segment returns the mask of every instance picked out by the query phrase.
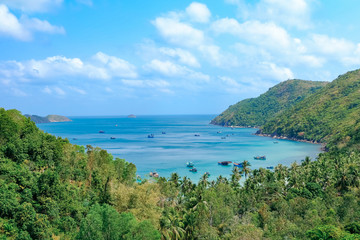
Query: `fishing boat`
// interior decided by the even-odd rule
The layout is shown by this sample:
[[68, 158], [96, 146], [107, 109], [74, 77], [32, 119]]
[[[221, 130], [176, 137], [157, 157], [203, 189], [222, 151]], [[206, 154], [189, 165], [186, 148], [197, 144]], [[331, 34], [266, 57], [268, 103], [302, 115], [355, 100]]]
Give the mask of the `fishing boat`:
[[263, 156], [255, 156], [254, 159], [257, 160], [266, 160], [266, 156], [265, 155]]
[[116, 137], [110, 137], [110, 139], [116, 139]]
[[194, 163], [192, 162], [187, 162], [187, 167], [192, 167], [190, 168], [194, 167]]
[[266, 168], [271, 170], [275, 168], [273, 166], [269, 166], [267, 167]]
[[99, 133], [105, 133], [105, 131], [101, 130], [100, 129]]
[[192, 172], [197, 172], [197, 169], [195, 168], [193, 168], [188, 171]]
[[218, 162], [218, 165], [227, 166], [233, 162], [230, 161], [221, 161], [223, 162]]
[[150, 134], [149, 133], [148, 138], [154, 138], [154, 134]]
[[159, 174], [158, 173], [154, 171], [155, 172], [150, 172], [149, 175], [150, 177], [159, 178]]
[[236, 162], [233, 163], [234, 167], [243, 168], [243, 163], [234, 163]]

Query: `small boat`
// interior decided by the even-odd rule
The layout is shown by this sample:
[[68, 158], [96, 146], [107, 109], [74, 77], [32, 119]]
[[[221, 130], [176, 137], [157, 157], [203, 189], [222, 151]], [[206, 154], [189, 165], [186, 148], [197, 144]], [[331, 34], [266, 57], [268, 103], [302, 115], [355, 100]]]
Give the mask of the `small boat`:
[[140, 175], [137, 175], [136, 181], [139, 183], [141, 183], [142, 179]]
[[272, 170], [270, 169], [274, 169], [274, 167], [273, 166], [269, 166], [265, 168]]
[[236, 162], [233, 163], [234, 167], [243, 168], [243, 163], [234, 163]]
[[272, 143], [277, 144], [278, 144], [278, 141], [275, 141]]
[[255, 156], [254, 159], [257, 160], [266, 160], [266, 156], [265, 155], [263, 156]]
[[187, 162], [187, 167], [194, 167], [194, 163], [192, 162]]
[[110, 137], [110, 139], [116, 139], [116, 137]]
[[150, 177], [159, 178], [159, 174], [158, 173], [154, 171], [155, 172], [150, 172], [149, 175]]
[[77, 140], [77, 138], [73, 138], [73, 140]]
[[116, 124], [115, 126], [117, 127], [119, 125]]
[[219, 134], [223, 132], [219, 131], [217, 133]]
[[105, 131], [101, 130], [100, 129], [99, 133], [105, 133]]
[[196, 134], [193, 136], [199, 137], [200, 135], [201, 134]]
[[193, 168], [188, 171], [192, 172], [197, 172], [197, 169], [195, 168]]
[[149, 133], [148, 138], [154, 138], [154, 134], [150, 134]]
[[205, 174], [208, 178], [210, 175], [210, 173], [209, 172], [205, 172]]
[[221, 161], [223, 162], [218, 162], [218, 165], [227, 166], [233, 162], [230, 161]]
[[221, 137], [221, 139], [226, 139], [226, 137]]
[[166, 134], [167, 133], [163, 131], [162, 134]]

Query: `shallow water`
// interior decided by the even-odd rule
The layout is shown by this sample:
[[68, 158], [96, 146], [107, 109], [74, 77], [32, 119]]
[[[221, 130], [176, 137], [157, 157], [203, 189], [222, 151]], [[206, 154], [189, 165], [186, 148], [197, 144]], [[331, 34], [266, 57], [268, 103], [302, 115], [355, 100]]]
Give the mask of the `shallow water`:
[[[170, 116], [140, 116], [136, 118], [118, 117], [69, 117], [74, 121], [70, 122], [38, 124], [39, 128], [54, 135], [69, 139], [71, 143], [85, 146], [89, 144], [105, 149], [116, 157], [123, 158], [135, 164], [141, 177], [148, 177], [149, 171], [157, 171], [160, 176], [168, 177], [175, 171], [181, 176], [187, 176], [196, 182], [206, 171], [211, 173], [210, 179], [215, 179], [220, 175], [227, 177], [231, 175], [232, 166], [218, 166], [217, 161], [224, 161], [241, 162], [247, 159], [251, 164], [251, 169], [263, 167], [274, 166], [280, 163], [288, 166], [295, 161], [299, 162], [309, 155], [313, 160], [321, 150], [321, 145], [285, 140], [277, 140], [267, 137], [262, 137], [254, 135], [257, 129], [227, 128], [208, 124], [216, 115], [174, 115]], [[185, 166], [188, 161], [193, 161], [199, 172], [193, 173]], [[259, 155], [266, 155], [267, 160], [254, 160], [253, 157]], [[154, 134], [154, 138], [148, 138], [148, 134]], [[106, 133], [99, 133], [100, 129]], [[117, 139], [109, 139], [113, 136]], [[279, 144], [274, 144], [275, 140]]]

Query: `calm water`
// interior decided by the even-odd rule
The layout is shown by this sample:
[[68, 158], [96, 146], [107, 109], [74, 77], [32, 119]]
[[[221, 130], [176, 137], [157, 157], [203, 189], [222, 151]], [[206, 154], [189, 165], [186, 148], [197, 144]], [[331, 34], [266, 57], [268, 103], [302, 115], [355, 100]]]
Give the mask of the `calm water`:
[[[169, 177], [173, 171], [183, 176], [187, 176], [196, 182], [206, 171], [211, 173], [210, 179], [214, 179], [220, 175], [230, 177], [232, 166], [218, 166], [217, 161], [226, 161], [241, 162], [245, 160], [250, 161], [252, 169], [262, 167], [275, 166], [280, 163], [287, 166], [296, 161], [300, 162], [305, 156], [309, 156], [314, 160], [320, 151], [320, 145], [283, 140], [277, 140], [279, 144], [274, 144], [273, 138], [255, 136], [256, 129], [232, 129], [208, 124], [216, 115], [175, 115], [173, 116], [140, 116], [136, 118], [118, 117], [71, 117], [72, 122], [40, 124], [37, 126], [46, 132], [69, 139], [71, 143], [85, 146], [89, 144], [105, 149], [116, 157], [123, 158], [136, 165], [140, 176], [147, 177], [150, 171], [157, 171], [161, 176]], [[188, 161], [194, 162], [198, 172], [193, 174], [185, 165]], [[264, 161], [252, 159], [257, 155], [266, 155], [267, 159]], [[154, 138], [148, 138], [148, 134], [154, 134]], [[99, 133], [100, 129], [106, 133]], [[113, 136], [117, 139], [109, 139]]]

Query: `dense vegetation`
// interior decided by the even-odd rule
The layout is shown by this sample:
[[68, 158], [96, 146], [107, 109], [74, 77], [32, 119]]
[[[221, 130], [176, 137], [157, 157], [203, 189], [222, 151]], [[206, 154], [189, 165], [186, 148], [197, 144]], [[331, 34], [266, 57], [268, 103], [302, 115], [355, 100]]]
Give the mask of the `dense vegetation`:
[[308, 96], [316, 92], [328, 83], [327, 82], [296, 80], [288, 80], [283, 82], [282, 82], [271, 88], [265, 93], [256, 98], [246, 99], [241, 101], [236, 104], [231, 106], [221, 114], [211, 121], [212, 124], [227, 126], [262, 126], [270, 119], [275, 117], [282, 112], [300, 102]]
[[312, 95], [282, 113], [264, 125], [262, 132], [267, 134], [278, 135], [301, 139], [312, 140], [320, 142], [327, 142], [329, 147], [336, 145], [338, 147], [350, 146], [359, 149], [360, 131], [360, 70], [352, 71], [340, 76], [332, 82]]
[[[161, 178], [156, 181], [143, 181], [139, 183], [135, 182], [136, 166], [121, 159], [115, 159], [105, 151], [97, 148], [72, 145], [66, 140], [41, 132], [30, 119], [23, 116], [17, 111], [0, 109], [0, 239], [178, 239], [340, 239], [345, 240], [360, 239], [360, 153], [353, 148], [333, 149], [329, 152], [321, 154], [315, 162], [306, 157], [301, 164], [294, 163], [289, 167], [279, 165], [272, 171], [261, 168], [252, 170], [249, 162], [244, 161], [241, 169], [235, 168], [230, 179], [218, 177], [216, 181], [209, 181], [205, 174], [197, 184], [192, 183], [187, 177], [181, 178], [175, 173], [169, 179]], [[336, 86], [352, 86], [346, 96], [355, 96], [357, 71], [340, 77]], [[356, 142], [356, 129], [352, 129], [348, 133], [351, 138], [347, 143]], [[332, 97], [341, 96], [346, 88], [338, 88], [331, 94], [341, 94]], [[307, 102], [325, 90], [321, 90], [303, 101]], [[333, 89], [329, 83], [324, 89]], [[357, 121], [359, 117], [354, 115], [353, 121]], [[346, 110], [357, 109], [356, 105]], [[322, 108], [314, 108], [322, 112]]]

